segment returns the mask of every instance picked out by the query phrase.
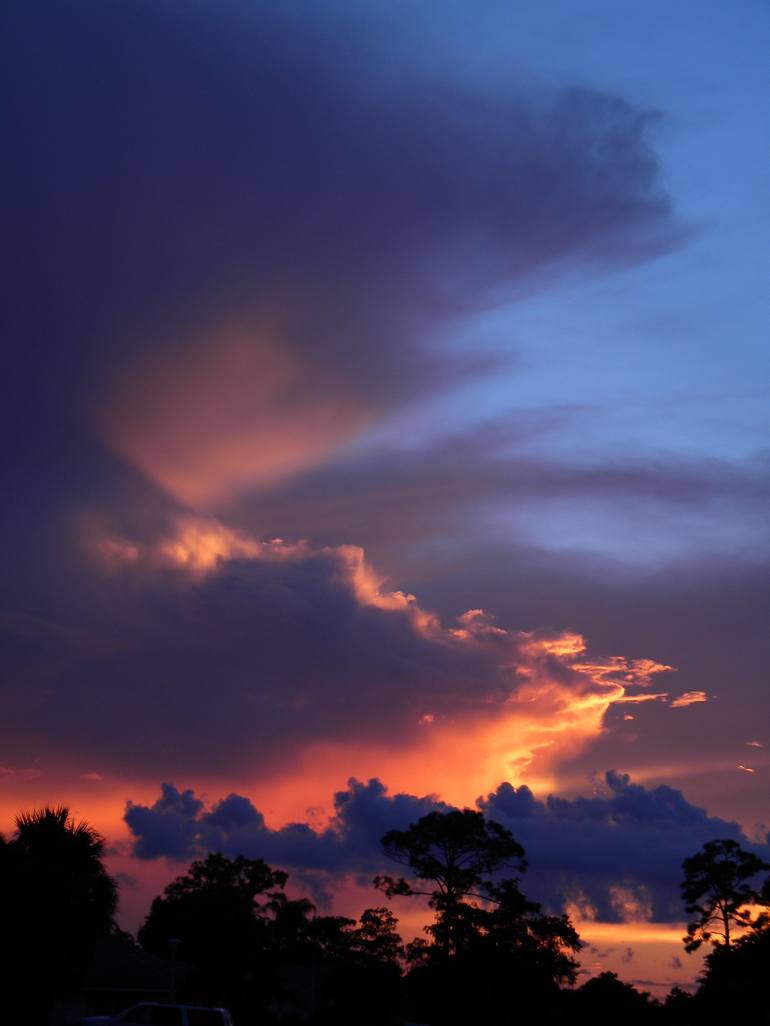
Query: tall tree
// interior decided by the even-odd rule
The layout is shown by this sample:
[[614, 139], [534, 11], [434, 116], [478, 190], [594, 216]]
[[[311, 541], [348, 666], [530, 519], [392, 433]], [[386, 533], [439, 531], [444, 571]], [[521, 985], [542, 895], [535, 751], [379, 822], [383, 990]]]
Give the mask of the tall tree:
[[705, 957], [705, 969], [697, 996], [698, 1006], [702, 1010], [701, 1021], [709, 1016], [714, 1022], [736, 1021], [761, 1023], [767, 1021], [767, 973], [770, 966], [770, 876], [758, 891], [759, 912], [739, 938], [732, 940], [730, 945], [716, 943]]
[[736, 841], [727, 838], [706, 842], [700, 852], [684, 860], [682, 865], [684, 876], [681, 887], [687, 913], [695, 917], [690, 921], [684, 941], [687, 952], [695, 951], [706, 941], [729, 948], [733, 942], [733, 931], [749, 925], [751, 921], [750, 906], [758, 901], [759, 895], [751, 881], [761, 872], [770, 869], [769, 865], [753, 853], [744, 851]]
[[403, 831], [392, 830], [381, 839], [385, 851], [393, 860], [409, 868], [411, 879], [384, 875], [375, 878], [375, 884], [390, 895], [427, 895], [436, 921], [427, 929], [434, 943], [412, 942], [407, 951], [412, 968], [407, 981], [409, 1006], [414, 1016], [443, 1024], [467, 1023], [486, 1024], [509, 1022], [514, 1018], [525, 1021], [556, 1011], [560, 983], [574, 982], [577, 964], [572, 956], [582, 945], [567, 917], [543, 915], [539, 904], [528, 900], [520, 891], [518, 875], [527, 866], [523, 848], [502, 825], [485, 819], [481, 813], [469, 809], [444, 813], [432, 812]]
[[480, 812], [465, 809], [444, 813], [434, 812], [424, 816], [405, 831], [391, 830], [382, 839], [383, 848], [389, 858], [409, 868], [414, 879], [434, 884], [429, 890], [409, 882], [403, 877], [380, 875], [375, 878], [375, 885], [389, 895], [427, 895], [431, 907], [436, 913], [436, 920], [430, 931], [436, 943], [447, 956], [462, 950], [475, 931], [475, 906], [463, 899], [489, 900], [493, 874], [502, 869], [521, 871], [526, 867], [524, 849], [503, 826], [493, 821], [487, 821]]

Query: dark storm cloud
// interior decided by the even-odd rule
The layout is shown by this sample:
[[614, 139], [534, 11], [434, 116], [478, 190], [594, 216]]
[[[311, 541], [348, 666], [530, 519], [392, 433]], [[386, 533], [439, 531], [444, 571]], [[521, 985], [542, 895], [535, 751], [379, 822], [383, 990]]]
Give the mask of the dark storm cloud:
[[14, 258], [7, 273], [4, 336], [12, 350], [0, 420], [6, 483], [2, 527], [10, 660], [3, 665], [3, 739], [14, 765], [64, 753], [102, 769], [157, 772], [265, 763], [311, 736], [343, 737], [364, 725], [369, 736], [406, 735], [429, 699], [450, 712], [477, 694], [506, 693], [497, 665], [487, 654], [451, 651], [417, 636], [404, 616], [362, 607], [337, 581], [324, 557], [279, 567], [233, 560], [222, 573], [189, 587], [169, 573], [103, 580], [79, 543], [109, 531], [144, 540], [159, 537], [179, 501], [219, 501], [270, 476], [243, 465], [273, 456], [293, 473], [320, 462], [382, 412], [457, 380], [459, 361], [436, 357], [436, 338], [456, 317], [566, 270], [618, 267], [666, 251], [681, 240], [648, 139], [652, 116], [611, 95], [585, 90], [520, 89], [499, 95], [388, 68], [377, 27], [343, 7], [125, 2], [69, 4], [27, 1], [4, 5], [0, 32], [9, 165], [3, 197], [5, 241]]
[[[738, 823], [707, 815], [706, 810], [690, 803], [679, 790], [664, 785], [651, 788], [633, 784], [627, 775], [609, 771], [605, 776], [603, 792], [588, 798], [563, 799], [552, 795], [539, 802], [525, 786], [518, 789], [504, 783], [479, 804], [487, 816], [506, 825], [526, 847], [532, 870], [532, 883], [536, 890], [545, 889], [552, 903], [579, 905], [584, 898], [600, 920], [617, 921], [635, 918], [650, 918], [657, 921], [678, 921], [684, 916], [679, 890], [682, 860], [697, 851], [707, 839], [731, 838], [750, 846]], [[765, 858], [770, 852], [765, 844], [756, 849]]]
[[[6, 73], [15, 84], [11, 126], [16, 132], [12, 227], [17, 230], [28, 284], [42, 285], [39, 272], [56, 268], [57, 298], [111, 315], [141, 316], [206, 296], [222, 298], [295, 280], [310, 288], [310, 271], [321, 308], [331, 312], [334, 296], [322, 297], [330, 282], [370, 279], [413, 299], [429, 281], [443, 293], [442, 272], [449, 275], [453, 302], [479, 302], [473, 292], [572, 254], [631, 259], [672, 242], [676, 234], [646, 135], [650, 116], [611, 96], [577, 90], [552, 96], [538, 91], [505, 96], [474, 95], [449, 81], [392, 74], [376, 44], [377, 23], [352, 18], [344, 6], [246, 4], [128, 3], [41, 4], [33, 1], [7, 5], [4, 36]], [[457, 295], [451, 256], [466, 256], [470, 245], [480, 259], [468, 272], [472, 285]], [[337, 340], [321, 321], [325, 349]], [[319, 337], [294, 340], [316, 349]]]
[[406, 745], [420, 733], [419, 718], [429, 707], [451, 715], [511, 692], [515, 681], [499, 667], [500, 651], [494, 644], [466, 648], [424, 637], [414, 629], [409, 611], [362, 605], [345, 579], [345, 553], [323, 552], [294, 560], [229, 559], [220, 561], [216, 572], [198, 581], [180, 569], [131, 567], [102, 579], [71, 601], [75, 618], [89, 617], [89, 633], [65, 632], [55, 625], [36, 622], [29, 631], [28, 652], [3, 669], [5, 707], [0, 738], [8, 760], [38, 758], [47, 763], [65, 754], [103, 770], [146, 774], [188, 772], [197, 765], [207, 770], [258, 769], [291, 759], [311, 740], [386, 740], [397, 736]]
[[[770, 853], [767, 845], [750, 845], [737, 824], [714, 817], [687, 801], [680, 791], [664, 786], [649, 789], [632, 783], [627, 776], [611, 771], [606, 774], [604, 793], [587, 798], [538, 800], [527, 787], [515, 788], [506, 783], [477, 804], [487, 817], [506, 826], [525, 847], [530, 868], [523, 881], [524, 891], [554, 909], [573, 908], [607, 922], [640, 919], [668, 922], [682, 921], [683, 910], [679, 889], [682, 859], [698, 851], [707, 839], [734, 838], [766, 859]], [[324, 871], [333, 880], [351, 873], [364, 882], [387, 866], [379, 841], [389, 829], [403, 829], [429, 811], [449, 809], [433, 797], [390, 795], [378, 779], [364, 784], [351, 779], [346, 790], [334, 795], [334, 816], [330, 827], [316, 833], [305, 823], [293, 823], [276, 830], [267, 827], [263, 817], [248, 799], [233, 793], [207, 810], [193, 794], [164, 783], [161, 796], [151, 807], [129, 803], [124, 817], [134, 837], [134, 854], [141, 859], [164, 857], [182, 860], [198, 857], [210, 850], [261, 858], [297, 872]]]
[[[373, 414], [435, 385], [451, 371], [451, 361], [429, 360], [423, 345], [454, 314], [520, 288], [524, 279], [568, 264], [622, 264], [665, 250], [680, 238], [647, 140], [650, 115], [612, 96], [580, 89], [554, 95], [538, 89], [499, 96], [388, 69], [379, 26], [341, 6], [130, 2], [66, 4], [23, 1], [4, 6], [2, 40], [9, 161], [3, 229], [13, 260], [4, 283], [12, 299], [5, 333], [15, 350], [5, 436], [29, 506], [40, 504], [41, 474], [51, 503], [71, 484], [116, 487], [119, 476], [92, 435], [94, 418], [141, 354], [163, 354], [178, 368], [201, 347], [200, 329], [216, 331], [222, 319], [278, 328], [281, 346], [305, 368], [296, 387], [304, 394], [345, 391]], [[139, 385], [123, 401], [152, 405]], [[30, 482], [29, 460], [39, 461]]]
[[430, 811], [445, 811], [449, 807], [433, 796], [418, 797], [405, 794], [389, 795], [380, 780], [373, 779], [365, 783], [350, 779], [347, 789], [334, 794], [334, 815], [332, 825], [320, 832], [313, 831], [307, 823], [291, 823], [277, 830], [267, 827], [262, 815], [247, 798], [232, 793], [207, 811], [191, 790], [181, 792], [170, 784], [162, 784], [160, 797], [151, 807], [129, 803], [124, 817], [134, 837], [133, 853], [140, 859], [159, 858], [190, 859], [208, 851], [220, 851], [231, 856], [243, 854], [300, 870], [324, 870], [334, 874], [354, 873], [366, 875], [383, 863], [378, 840], [391, 828], [403, 829]]
[[[352, 546], [314, 548], [305, 543], [265, 542], [235, 532], [211, 518], [183, 517], [169, 536], [156, 536], [151, 543], [96, 533], [82, 554], [85, 571], [67, 605], [68, 627], [38, 618], [27, 626], [27, 648], [0, 670], [6, 698], [0, 741], [9, 761], [51, 769], [64, 762], [74, 771], [153, 778], [166, 773], [261, 773], [292, 768], [319, 743], [341, 752], [352, 744], [364, 747], [373, 759], [450, 744], [453, 730], [468, 759], [498, 760], [501, 767], [551, 745], [549, 731], [560, 731], [561, 753], [596, 736], [610, 703], [661, 701], [668, 694], [650, 690], [655, 675], [673, 669], [646, 658], [586, 656], [584, 638], [560, 630], [519, 632], [498, 624], [479, 607], [442, 621], [407, 592], [386, 589], [360, 549]], [[8, 628], [12, 640], [23, 624], [14, 621]], [[494, 740], [487, 735], [504, 724], [506, 730]]]

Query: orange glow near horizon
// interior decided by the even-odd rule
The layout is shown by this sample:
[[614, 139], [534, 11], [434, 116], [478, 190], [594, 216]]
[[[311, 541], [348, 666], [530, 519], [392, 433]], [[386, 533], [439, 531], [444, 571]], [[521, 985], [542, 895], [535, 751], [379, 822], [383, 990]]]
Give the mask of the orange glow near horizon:
[[[586, 638], [574, 631], [543, 633], [508, 630], [481, 608], [470, 609], [448, 625], [405, 590], [390, 589], [357, 545], [314, 547], [304, 541], [261, 540], [210, 517], [190, 514], [179, 517], [166, 537], [150, 543], [101, 532], [91, 551], [109, 573], [122, 567], [139, 575], [172, 569], [194, 585], [223, 571], [228, 560], [280, 563], [319, 559], [328, 561], [330, 579], [348, 590], [357, 603], [398, 619], [426, 645], [473, 656], [494, 669], [495, 686], [469, 691], [467, 705], [415, 709], [413, 728], [388, 743], [315, 741], [298, 751], [293, 764], [249, 778], [242, 772], [227, 780], [191, 775], [170, 782], [181, 788], [192, 788], [208, 805], [234, 790], [249, 797], [272, 829], [303, 821], [318, 831], [328, 826], [334, 813], [333, 796], [352, 777], [364, 781], [377, 776], [393, 794], [433, 795], [455, 806], [470, 807], [504, 782], [529, 786], [539, 799], [565, 790], [561, 766], [602, 734], [607, 711], [614, 704], [667, 701], [668, 694], [650, 687], [659, 676], [675, 668], [653, 660], [589, 656]], [[588, 945], [580, 957], [586, 973], [615, 970], [623, 977], [657, 974], [668, 986], [692, 982], [694, 961], [680, 962], [682, 925], [647, 923], [643, 896], [619, 891], [613, 900], [627, 923], [597, 923], [588, 908], [574, 908], [576, 926]], [[147, 865], [132, 858], [123, 816], [126, 800], [151, 805], [156, 799], [160, 781], [132, 783], [98, 779], [98, 766], [80, 788], [74, 808], [111, 838], [110, 868], [140, 881], [123, 889], [122, 919], [132, 930], [138, 926], [154, 893], [187, 866], [162, 860]], [[340, 880], [334, 898], [334, 912], [357, 917], [364, 907], [382, 904], [382, 896], [363, 882]], [[421, 936], [427, 917], [423, 903], [392, 903], [405, 937]], [[30, 782], [30, 792], [43, 793], [44, 781]]]

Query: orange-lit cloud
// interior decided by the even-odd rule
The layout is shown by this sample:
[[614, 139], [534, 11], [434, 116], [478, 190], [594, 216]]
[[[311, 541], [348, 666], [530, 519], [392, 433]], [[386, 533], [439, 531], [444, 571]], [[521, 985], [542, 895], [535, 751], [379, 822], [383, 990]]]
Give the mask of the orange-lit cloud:
[[630, 923], [649, 922], [652, 917], [652, 906], [649, 896], [643, 887], [635, 887], [619, 885], [614, 885], [609, 888], [612, 906], [623, 923]]
[[554, 786], [556, 767], [601, 733], [605, 714], [612, 704], [665, 700], [665, 693], [646, 691], [654, 677], [674, 668], [649, 659], [629, 659], [619, 656], [587, 659], [587, 642], [578, 632], [524, 632], [505, 629], [482, 609], [468, 610], [449, 627], [408, 592], [387, 588], [385, 579], [374, 570], [360, 547], [347, 545], [314, 548], [305, 542], [260, 541], [211, 517], [180, 516], [172, 532], [154, 543], [139, 543], [119, 538], [96, 542], [95, 551], [111, 567], [123, 555], [127, 566], [148, 568], [172, 567], [196, 580], [215, 575], [232, 559], [272, 563], [300, 563], [320, 556], [330, 561], [337, 580], [359, 604], [405, 620], [417, 636], [445, 653], [477, 654], [496, 671], [468, 682], [461, 700], [456, 695], [449, 712], [442, 711], [442, 696], [434, 691], [412, 721], [422, 729], [411, 745], [403, 739], [396, 747], [369, 742], [319, 740], [306, 745], [291, 768], [282, 767], [282, 787], [302, 792], [307, 800], [307, 779], [311, 768], [320, 795], [327, 794], [344, 778], [379, 775], [396, 788], [431, 791], [439, 779], [444, 797], [456, 803], [468, 803], [501, 780], [529, 783], [544, 791]]
[[708, 701], [708, 697], [704, 691], [688, 691], [674, 699], [670, 704], [671, 708], [683, 708], [694, 704], [703, 703]]

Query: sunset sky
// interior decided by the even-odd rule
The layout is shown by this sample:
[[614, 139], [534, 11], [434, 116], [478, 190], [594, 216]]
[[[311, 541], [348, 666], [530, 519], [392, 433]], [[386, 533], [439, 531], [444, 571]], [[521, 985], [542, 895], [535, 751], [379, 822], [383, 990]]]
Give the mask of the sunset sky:
[[[104, 833], [121, 883], [122, 923], [135, 930], [160, 887], [208, 849], [266, 858], [323, 907], [351, 912], [382, 901], [368, 882], [383, 867], [378, 838], [435, 808], [477, 806], [510, 829], [528, 852], [524, 891], [555, 911], [568, 910], [591, 945], [580, 957], [586, 971], [609, 968], [657, 993], [694, 978], [699, 964], [681, 946], [680, 862], [711, 838], [733, 837], [770, 859], [770, 547], [769, 157], [770, 9], [760, 0], [612, 0], [260, 2], [256, 0], [11, 0], [0, 15], [5, 143], [2, 464], [0, 828], [10, 832], [18, 809], [62, 801]], [[393, 903], [406, 932], [419, 930], [424, 911]]]

